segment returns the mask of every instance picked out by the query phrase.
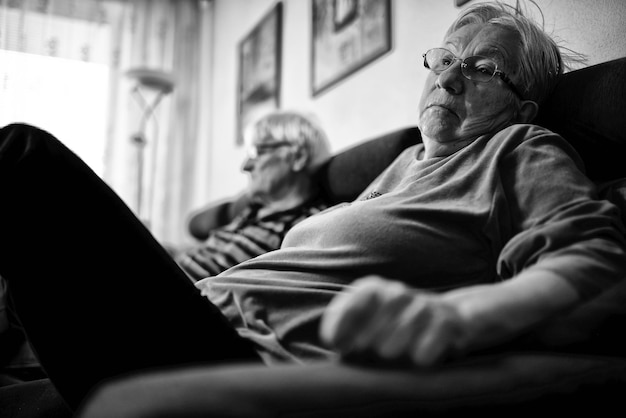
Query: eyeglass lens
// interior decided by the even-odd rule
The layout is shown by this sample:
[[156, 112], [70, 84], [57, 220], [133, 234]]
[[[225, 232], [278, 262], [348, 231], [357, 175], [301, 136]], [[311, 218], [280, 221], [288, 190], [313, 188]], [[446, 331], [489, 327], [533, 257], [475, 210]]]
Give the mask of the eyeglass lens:
[[511, 80], [502, 71], [498, 70], [497, 65], [492, 59], [481, 56], [473, 56], [463, 59], [457, 57], [449, 50], [442, 48], [429, 49], [424, 55], [424, 66], [437, 74], [441, 73], [457, 61], [461, 61], [461, 72], [467, 79], [478, 82], [490, 82], [496, 75], [505, 82], [517, 97], [524, 101], [524, 98]]
[[[464, 76], [471, 80], [481, 82], [487, 82], [491, 80], [496, 72], [497, 66], [495, 62], [488, 58], [480, 56], [473, 56], [462, 60], [461, 70]], [[437, 48], [428, 51], [424, 56], [424, 66], [437, 73], [442, 72], [459, 59], [447, 49]]]

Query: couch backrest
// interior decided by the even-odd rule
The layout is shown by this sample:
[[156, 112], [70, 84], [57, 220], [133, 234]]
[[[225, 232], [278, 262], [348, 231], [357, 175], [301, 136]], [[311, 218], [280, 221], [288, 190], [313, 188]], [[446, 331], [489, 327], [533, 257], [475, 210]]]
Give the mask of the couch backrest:
[[357, 196], [361, 192], [407, 147], [421, 141], [421, 136], [418, 127], [407, 127], [393, 132], [369, 139], [353, 147], [335, 155], [318, 170], [317, 177], [323, 195], [327, 201], [332, 204], [354, 200]]
[[[621, 58], [564, 74], [561, 78], [551, 99], [541, 108], [535, 123], [546, 127], [560, 134], [576, 148], [584, 160], [588, 175], [595, 181], [599, 182], [626, 177], [626, 58]], [[352, 200], [406, 147], [421, 141], [419, 130], [415, 127], [407, 127], [369, 139], [335, 155], [318, 170], [317, 176], [323, 196], [332, 204]], [[193, 236], [203, 239], [218, 219], [220, 223], [228, 219], [244, 205], [246, 199], [241, 197], [214, 207], [212, 215], [198, 211], [190, 217], [189, 228]]]
[[585, 162], [588, 176], [597, 182], [626, 177], [626, 57], [566, 73], [562, 76], [553, 95], [543, 107], [535, 123], [546, 127], [560, 134], [575, 147]]

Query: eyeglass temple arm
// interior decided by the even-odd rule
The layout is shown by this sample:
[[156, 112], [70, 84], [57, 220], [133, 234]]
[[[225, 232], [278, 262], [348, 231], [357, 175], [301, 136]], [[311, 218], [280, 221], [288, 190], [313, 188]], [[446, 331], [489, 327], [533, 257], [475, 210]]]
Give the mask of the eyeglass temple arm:
[[517, 88], [508, 76], [507, 76], [502, 72], [499, 70], [495, 70], [495, 74], [505, 82], [518, 97], [520, 100], [524, 100], [523, 96], [521, 94]]

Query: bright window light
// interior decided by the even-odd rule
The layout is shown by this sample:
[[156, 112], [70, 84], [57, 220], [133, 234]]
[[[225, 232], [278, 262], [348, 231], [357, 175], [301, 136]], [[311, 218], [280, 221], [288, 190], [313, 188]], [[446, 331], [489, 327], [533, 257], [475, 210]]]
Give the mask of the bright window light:
[[109, 85], [109, 69], [107, 65], [4, 50], [0, 50], [0, 127], [15, 122], [28, 123], [39, 127], [53, 134], [87, 163], [101, 177], [104, 170], [104, 154], [106, 141]]

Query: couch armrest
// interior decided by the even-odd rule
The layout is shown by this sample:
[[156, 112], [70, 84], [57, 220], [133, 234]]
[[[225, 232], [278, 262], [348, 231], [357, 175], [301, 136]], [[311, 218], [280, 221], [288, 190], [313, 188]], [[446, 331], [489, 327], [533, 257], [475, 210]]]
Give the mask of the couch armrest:
[[93, 418], [111, 416], [139, 417], [152, 416], [191, 416], [255, 418], [262, 417], [352, 417], [359, 418], [468, 416], [473, 412], [482, 417], [564, 416], [586, 414], [594, 416], [617, 415], [611, 408], [624, 412], [623, 391], [626, 387], [626, 359], [543, 353], [510, 353], [476, 358], [439, 368], [406, 370], [397, 368], [356, 366], [339, 363], [325, 363], [302, 366], [285, 365], [269, 367], [262, 365], [244, 365], [197, 368], [138, 376], [108, 384], [95, 391], [80, 418]]
[[248, 203], [248, 198], [244, 193], [240, 195], [214, 202], [213, 202], [191, 214], [188, 221], [188, 229], [190, 234], [195, 238], [201, 241], [207, 238], [210, 231], [216, 228], [228, 224]]

